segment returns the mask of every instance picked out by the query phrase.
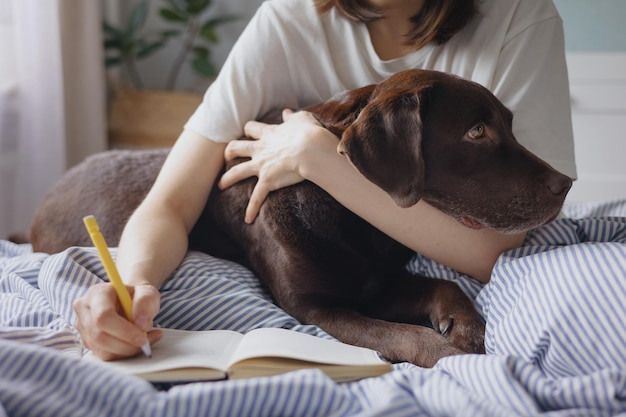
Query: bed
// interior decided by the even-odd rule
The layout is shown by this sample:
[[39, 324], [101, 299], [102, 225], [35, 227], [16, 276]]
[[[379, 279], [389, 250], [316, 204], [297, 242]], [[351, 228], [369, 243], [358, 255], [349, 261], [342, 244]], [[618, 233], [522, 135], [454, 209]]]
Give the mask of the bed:
[[[152, 385], [138, 378], [115, 373], [82, 360], [83, 348], [73, 324], [75, 319], [70, 302], [106, 275], [93, 248], [74, 248], [52, 255], [32, 252], [30, 246], [0, 241], [0, 416], [362, 416], [530, 416], [604, 416], [626, 414], [626, 251], [626, 199], [596, 203], [574, 203], [566, 205], [562, 219], [530, 231], [523, 247], [501, 255], [488, 285], [484, 286], [417, 254], [406, 267], [411, 271], [456, 281], [475, 302], [487, 322], [486, 345], [488, 355], [461, 355], [443, 359], [431, 370], [404, 363], [394, 364], [393, 371], [380, 377], [338, 384], [316, 370], [304, 370], [267, 378], [172, 385]], [[239, 265], [199, 253], [190, 253], [162, 290], [162, 310], [156, 318], [156, 325], [186, 329], [227, 328], [244, 332], [257, 327], [282, 327], [330, 338], [318, 327], [302, 325], [273, 304], [253, 274]], [[186, 302], [173, 294], [183, 294]]]
[[[561, 219], [531, 231], [522, 247], [501, 256], [486, 287], [417, 254], [407, 266], [410, 271], [456, 282], [472, 298], [486, 321], [486, 355], [461, 355], [443, 359], [431, 370], [404, 363], [394, 364], [392, 373], [339, 385], [317, 370], [304, 370], [268, 378], [173, 385], [152, 385], [138, 378], [117, 374], [82, 360], [83, 349], [70, 303], [106, 275], [93, 248], [71, 248], [55, 255], [33, 253], [29, 245], [17, 245], [0, 239], [0, 417], [9, 416], [186, 416], [538, 416], [571, 417], [626, 416], [626, 180], [623, 133], [626, 120], [623, 96], [625, 60], [623, 55], [606, 57], [569, 56], [579, 179], [570, 193]], [[282, 327], [331, 339], [322, 329], [301, 324], [274, 305], [253, 274], [239, 265], [199, 253], [190, 253], [162, 290], [162, 312], [155, 318], [158, 326], [186, 329], [231, 329], [245, 332], [257, 327]], [[601, 159], [597, 149], [614, 149]]]

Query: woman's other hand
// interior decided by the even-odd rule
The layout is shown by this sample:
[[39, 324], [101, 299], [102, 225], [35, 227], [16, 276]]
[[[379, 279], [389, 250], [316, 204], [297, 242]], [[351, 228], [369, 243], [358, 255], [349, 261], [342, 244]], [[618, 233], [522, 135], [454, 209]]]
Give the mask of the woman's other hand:
[[147, 339], [152, 345], [162, 338], [162, 332], [158, 330], [148, 331], [152, 323], [154, 316], [158, 313], [160, 304], [160, 292], [152, 285], [127, 286], [133, 300], [133, 322], [128, 321], [124, 314], [113, 286], [109, 283], [103, 283], [91, 287], [85, 295], [74, 302], [73, 306], [77, 316], [76, 327], [81, 335], [84, 345], [96, 355], [104, 360], [111, 360], [135, 355], [140, 352]]
[[336, 152], [337, 140], [335, 136], [323, 127], [319, 123], [311, 113], [305, 111], [293, 112], [289, 110], [283, 110], [283, 117], [284, 123], [275, 125], [252, 121], [248, 122], [244, 127], [245, 135], [251, 139], [231, 141], [225, 149], [225, 159], [229, 161], [238, 157], [246, 157], [251, 159], [231, 168], [219, 179], [219, 187], [224, 189], [244, 179], [254, 176], [258, 176], [258, 181], [253, 191], [246, 210], [245, 219], [246, 223], [252, 223], [258, 214], [262, 203], [270, 192], [282, 188], [298, 183], [305, 179], [301, 169], [302, 160], [311, 152]]

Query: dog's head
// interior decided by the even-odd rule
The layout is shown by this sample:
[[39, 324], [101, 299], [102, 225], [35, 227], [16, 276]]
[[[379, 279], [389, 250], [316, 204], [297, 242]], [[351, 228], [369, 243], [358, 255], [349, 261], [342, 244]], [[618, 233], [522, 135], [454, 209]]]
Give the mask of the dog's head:
[[570, 178], [558, 172], [520, 145], [512, 133], [513, 114], [491, 92], [476, 83], [440, 72], [420, 70], [407, 70], [392, 76], [378, 85], [351, 91], [335, 98], [339, 118], [326, 126], [341, 138], [338, 148], [364, 176], [387, 192], [399, 206], [408, 207], [422, 199], [471, 227], [490, 227], [507, 232], [521, 231], [553, 220], [558, 214], [572, 183]]

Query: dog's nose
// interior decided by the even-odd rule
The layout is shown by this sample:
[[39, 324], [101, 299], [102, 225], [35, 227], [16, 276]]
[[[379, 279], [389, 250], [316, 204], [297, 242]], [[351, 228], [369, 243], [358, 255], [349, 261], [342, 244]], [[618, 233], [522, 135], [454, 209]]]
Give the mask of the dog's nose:
[[548, 176], [546, 181], [546, 185], [552, 194], [556, 196], [560, 196], [564, 195], [568, 192], [572, 185], [572, 179], [564, 174], [556, 173]]

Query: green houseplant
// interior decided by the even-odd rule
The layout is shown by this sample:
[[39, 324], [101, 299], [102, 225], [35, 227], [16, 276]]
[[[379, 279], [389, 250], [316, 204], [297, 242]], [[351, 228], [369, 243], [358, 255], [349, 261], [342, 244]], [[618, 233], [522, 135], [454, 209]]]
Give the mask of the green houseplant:
[[[212, 59], [210, 45], [218, 43], [219, 39], [217, 28], [222, 25], [236, 20], [237, 16], [229, 15], [206, 18], [202, 18], [204, 11], [211, 6], [212, 0], [166, 0], [168, 7], [160, 9], [160, 16], [172, 24], [180, 26], [184, 37], [184, 44], [174, 62], [167, 80], [167, 88], [173, 89], [181, 68], [191, 54], [191, 66], [197, 74], [211, 79], [217, 75], [217, 68]], [[163, 31], [161, 37], [168, 38], [173, 31]]]
[[189, 62], [197, 76], [212, 78], [217, 75], [217, 68], [211, 57], [211, 46], [219, 43], [218, 27], [236, 20], [237, 16], [231, 15], [207, 17], [207, 13], [213, 4], [213, 0], [160, 0], [163, 5], [159, 11], [159, 16], [171, 27], [164, 30], [150, 32], [145, 30], [150, 4], [150, 0], [141, 0], [132, 10], [129, 18], [124, 27], [116, 27], [105, 20], [103, 24], [105, 56], [105, 65], [107, 69], [121, 66], [126, 73], [132, 86], [136, 88], [143, 88], [143, 83], [135, 63], [161, 50], [171, 38], [183, 37], [183, 41], [174, 60], [165, 84], [165, 89], [173, 91], [181, 69], [185, 63]]
[[[211, 47], [220, 41], [217, 28], [239, 18], [232, 15], [209, 17], [207, 13], [213, 4], [213, 0], [141, 0], [133, 8], [125, 25], [117, 27], [106, 21], [103, 22], [105, 61], [106, 69], [121, 68], [121, 73], [126, 76], [128, 88], [121, 88], [122, 83], [110, 77], [108, 83], [112, 90], [109, 108], [109, 142], [112, 147], [170, 146], [176, 138], [185, 122], [201, 101], [201, 94], [176, 91], [176, 84], [181, 70], [186, 64], [191, 66], [196, 76], [210, 80], [217, 75], [218, 69], [211, 56]], [[181, 42], [170, 67], [162, 90], [145, 89], [137, 62], [163, 50], [164, 46], [174, 38], [180, 38]], [[165, 29], [149, 31], [146, 27], [151, 1], [160, 3], [159, 16], [165, 24]]]

